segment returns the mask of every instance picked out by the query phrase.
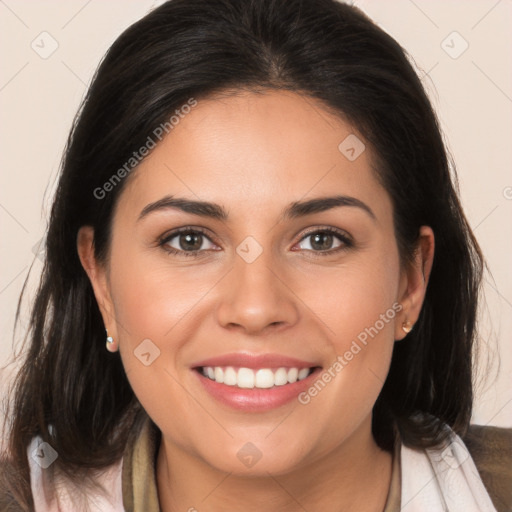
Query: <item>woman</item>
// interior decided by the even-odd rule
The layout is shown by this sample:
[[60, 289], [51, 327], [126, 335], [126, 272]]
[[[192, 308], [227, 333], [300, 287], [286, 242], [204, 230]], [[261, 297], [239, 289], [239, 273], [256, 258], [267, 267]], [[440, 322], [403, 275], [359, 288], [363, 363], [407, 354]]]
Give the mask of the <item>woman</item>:
[[472, 350], [483, 259], [457, 198], [437, 121], [419, 80], [399, 45], [356, 8], [329, 0], [171, 0], [126, 30], [109, 50], [94, 79], [69, 138], [47, 236], [47, 259], [31, 318], [30, 346], [14, 392], [11, 431], [4, 474], [3, 510], [125, 510], [129, 511], [332, 510], [506, 510], [512, 501], [507, 488], [509, 430], [469, 427], [472, 404]]

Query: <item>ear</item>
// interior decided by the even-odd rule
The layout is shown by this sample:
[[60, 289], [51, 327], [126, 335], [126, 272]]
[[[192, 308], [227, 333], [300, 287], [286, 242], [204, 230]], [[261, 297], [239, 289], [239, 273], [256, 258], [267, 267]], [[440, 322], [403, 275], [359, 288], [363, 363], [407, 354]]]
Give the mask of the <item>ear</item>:
[[400, 284], [399, 301], [403, 307], [395, 327], [395, 340], [401, 340], [408, 334], [403, 329], [403, 322], [409, 322], [411, 326], [415, 324], [419, 317], [425, 296], [433, 262], [435, 246], [435, 239], [433, 231], [429, 226], [421, 226], [412, 264], [409, 264], [407, 268], [403, 270]]
[[94, 242], [94, 229], [90, 226], [83, 226], [78, 230], [77, 241], [77, 251], [82, 265], [90, 280], [108, 335], [114, 339], [114, 343], [108, 348], [111, 351], [116, 351], [118, 336], [114, 313], [114, 307], [110, 291], [107, 269], [97, 261], [95, 253]]

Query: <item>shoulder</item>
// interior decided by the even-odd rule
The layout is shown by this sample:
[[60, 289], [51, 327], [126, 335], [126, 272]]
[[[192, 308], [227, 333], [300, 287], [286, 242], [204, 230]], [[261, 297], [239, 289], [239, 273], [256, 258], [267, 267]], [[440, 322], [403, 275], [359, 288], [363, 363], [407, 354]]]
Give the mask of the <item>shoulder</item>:
[[477, 468], [481, 478], [498, 512], [512, 510], [512, 428], [502, 428], [493, 426], [471, 425], [463, 439]]

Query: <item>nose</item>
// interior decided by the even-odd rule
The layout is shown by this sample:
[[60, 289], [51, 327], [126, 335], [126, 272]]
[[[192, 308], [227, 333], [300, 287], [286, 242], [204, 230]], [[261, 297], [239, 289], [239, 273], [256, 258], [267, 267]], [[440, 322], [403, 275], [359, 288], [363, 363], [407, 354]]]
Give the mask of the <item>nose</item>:
[[294, 325], [299, 319], [298, 299], [294, 294], [290, 285], [286, 280], [286, 270], [276, 263], [269, 250], [264, 250], [256, 260], [250, 263], [246, 262], [243, 258], [236, 256], [234, 266], [222, 283], [222, 288], [220, 292], [220, 303], [217, 309], [218, 321], [222, 327], [230, 329], [237, 329], [247, 334], [264, 334], [268, 331], [285, 329]]

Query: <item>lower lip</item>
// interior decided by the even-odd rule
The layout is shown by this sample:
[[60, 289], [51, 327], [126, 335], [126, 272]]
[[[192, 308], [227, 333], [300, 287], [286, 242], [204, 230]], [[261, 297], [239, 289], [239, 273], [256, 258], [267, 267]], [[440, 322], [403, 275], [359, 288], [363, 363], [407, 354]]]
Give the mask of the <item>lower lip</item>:
[[205, 376], [199, 371], [193, 370], [206, 391], [217, 400], [225, 405], [235, 409], [251, 412], [259, 412], [277, 408], [284, 405], [297, 398], [299, 394], [308, 388], [321, 370], [321, 368], [316, 368], [308, 377], [300, 381], [290, 384], [264, 389], [258, 388], [246, 389], [219, 383]]

